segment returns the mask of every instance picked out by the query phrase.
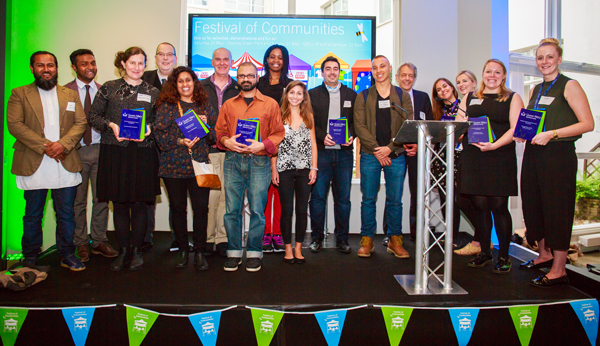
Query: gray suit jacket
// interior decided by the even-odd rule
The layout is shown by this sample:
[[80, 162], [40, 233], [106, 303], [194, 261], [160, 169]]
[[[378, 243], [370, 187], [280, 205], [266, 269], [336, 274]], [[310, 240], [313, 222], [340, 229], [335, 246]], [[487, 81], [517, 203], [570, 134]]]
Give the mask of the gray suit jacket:
[[[46, 148], [44, 144], [52, 142], [45, 137], [44, 130], [44, 114], [40, 95], [36, 85], [32, 83], [27, 85], [13, 89], [7, 105], [7, 127], [10, 134], [17, 139], [13, 147], [15, 149], [11, 172], [16, 175], [29, 176], [35, 173], [40, 165]], [[65, 147], [66, 158], [61, 163], [68, 172], [80, 172], [82, 168], [79, 152], [73, 149], [79, 147], [79, 142], [85, 132], [87, 121], [78, 93], [57, 84], [57, 91], [59, 107], [60, 139], [57, 141]], [[66, 109], [69, 102], [75, 103], [75, 111], [70, 111]]]

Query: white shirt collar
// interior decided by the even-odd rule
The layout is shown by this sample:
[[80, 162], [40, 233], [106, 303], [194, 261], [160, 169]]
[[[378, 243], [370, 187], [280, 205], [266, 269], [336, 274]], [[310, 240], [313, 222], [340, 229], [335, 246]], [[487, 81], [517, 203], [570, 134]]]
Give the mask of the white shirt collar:
[[156, 71], [159, 78], [159, 80], [165, 79], [166, 80], [168, 79], [168, 75], [165, 76], [161, 74], [160, 70], [157, 69]]
[[76, 78], [76, 83], [79, 89], [85, 89], [86, 84], [87, 85], [90, 85], [90, 89], [96, 91], [97, 91], [97, 87], [95, 82], [93, 80], [91, 83], [87, 84], [82, 81], [78, 78]]

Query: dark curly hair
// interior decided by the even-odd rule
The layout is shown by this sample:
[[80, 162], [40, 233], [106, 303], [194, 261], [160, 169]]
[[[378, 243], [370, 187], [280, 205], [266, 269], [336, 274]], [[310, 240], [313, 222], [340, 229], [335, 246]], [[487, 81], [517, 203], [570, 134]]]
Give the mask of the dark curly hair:
[[194, 89], [192, 97], [192, 101], [200, 108], [204, 108], [208, 102], [208, 97], [200, 83], [200, 82], [196, 74], [191, 68], [184, 66], [179, 66], [172, 71], [164, 85], [162, 87], [161, 92], [157, 101], [157, 106], [159, 107], [164, 103], [176, 104], [181, 99], [177, 87], [177, 80], [180, 74], [185, 72], [189, 73], [193, 81]]

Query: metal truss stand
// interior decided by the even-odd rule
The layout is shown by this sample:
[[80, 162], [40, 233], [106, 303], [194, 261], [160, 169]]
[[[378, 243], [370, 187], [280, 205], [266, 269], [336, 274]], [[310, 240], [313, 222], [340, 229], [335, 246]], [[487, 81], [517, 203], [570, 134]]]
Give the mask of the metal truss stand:
[[[396, 279], [409, 295], [442, 295], [469, 294], [452, 280], [453, 230], [453, 218], [461, 215], [453, 215], [454, 199], [454, 158], [455, 136], [461, 137], [470, 124], [463, 122], [421, 121], [407, 121], [396, 138], [396, 142], [418, 142], [417, 205], [417, 222], [415, 275], [395, 275]], [[445, 204], [434, 210], [431, 204], [431, 197], [434, 187], [447, 196]], [[429, 255], [437, 246], [444, 254], [443, 262], [434, 267], [429, 264]], [[446, 173], [439, 178], [434, 177], [430, 171], [431, 163], [438, 159], [446, 168]], [[428, 225], [436, 217], [444, 227], [444, 231], [438, 238]], [[434, 143], [444, 143], [437, 152], [434, 147]], [[441, 153], [446, 150], [446, 161], [442, 160]], [[445, 178], [446, 184], [446, 191], [442, 187], [441, 183]], [[445, 206], [445, 219], [441, 212]], [[433, 240], [430, 245], [430, 236]]]

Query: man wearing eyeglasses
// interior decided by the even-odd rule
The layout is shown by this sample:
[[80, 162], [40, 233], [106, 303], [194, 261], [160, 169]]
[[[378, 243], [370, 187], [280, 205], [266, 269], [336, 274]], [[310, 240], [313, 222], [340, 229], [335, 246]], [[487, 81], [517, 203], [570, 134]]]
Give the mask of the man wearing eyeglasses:
[[[166, 41], [158, 45], [156, 49], [155, 62], [158, 69], [144, 72], [142, 79], [151, 85], [161, 90], [163, 84], [167, 81], [168, 77], [172, 72], [177, 62], [176, 50], [174, 46]], [[156, 203], [149, 204], [148, 205], [148, 218], [147, 229], [142, 248], [145, 252], [153, 247], [152, 240], [155, 227], [156, 213]], [[172, 232], [172, 243], [170, 249], [172, 251], [177, 251], [179, 249]]]
[[[242, 262], [243, 253], [242, 244], [242, 213], [245, 193], [247, 192], [250, 212], [250, 224], [246, 246], [247, 259], [246, 270], [252, 273], [261, 270], [262, 246], [262, 237], [264, 233], [265, 223], [264, 211], [266, 206], [268, 189], [270, 182], [270, 157], [277, 152], [277, 148], [285, 134], [280, 111], [279, 104], [256, 89], [258, 76], [256, 66], [248, 61], [238, 66], [237, 81], [240, 91], [240, 95], [223, 102], [216, 125], [217, 143], [219, 149], [226, 150], [224, 166], [224, 183], [226, 210], [224, 222], [228, 240], [227, 261], [224, 265], [224, 271], [236, 271]], [[259, 141], [248, 139], [243, 144], [236, 141], [241, 135], [236, 134], [238, 119], [259, 119]]]

